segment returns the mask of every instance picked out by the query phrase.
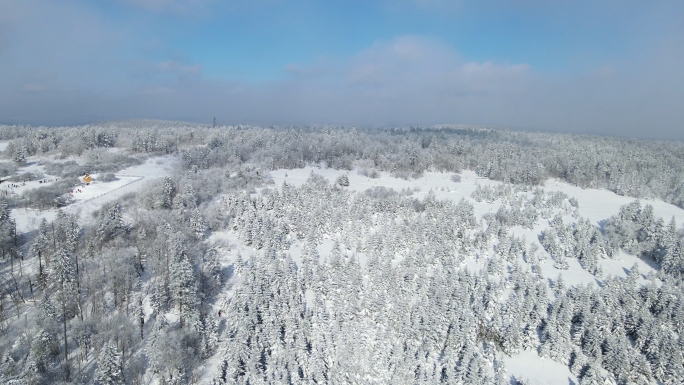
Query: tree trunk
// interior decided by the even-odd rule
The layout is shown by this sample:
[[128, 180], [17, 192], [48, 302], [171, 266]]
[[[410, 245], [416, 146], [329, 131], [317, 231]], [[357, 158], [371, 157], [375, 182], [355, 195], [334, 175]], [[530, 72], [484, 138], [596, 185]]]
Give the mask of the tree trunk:
[[70, 371], [68, 361], [68, 350], [67, 329], [66, 308], [66, 304], [64, 303], [62, 304], [63, 312], [63, 323], [64, 345], [64, 363], [65, 377], [66, 381], [70, 381]]
[[45, 289], [45, 280], [43, 268], [42, 263], [42, 253], [39, 249], [38, 253], [39, 265], [39, 285], [40, 289], [44, 291]]
[[52, 224], [52, 228], [53, 242], [53, 253], [56, 253], [56, 239], [55, 234], [54, 221], [50, 224]]
[[142, 298], [139, 298], [138, 304], [140, 313], [139, 316], [140, 336], [141, 340], [143, 340], [144, 324], [144, 314]]
[[82, 322], [83, 320], [83, 313], [81, 304], [80, 299], [80, 274], [78, 258], [78, 253], [73, 254], [75, 258], [76, 272], [77, 297], [76, 301], [79, 312], [79, 317]]

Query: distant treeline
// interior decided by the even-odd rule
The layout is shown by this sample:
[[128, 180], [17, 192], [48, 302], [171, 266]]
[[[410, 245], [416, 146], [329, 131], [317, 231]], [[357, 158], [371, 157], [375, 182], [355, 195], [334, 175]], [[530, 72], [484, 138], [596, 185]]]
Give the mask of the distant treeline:
[[183, 164], [188, 168], [205, 169], [233, 164], [255, 163], [267, 169], [300, 168], [308, 164], [325, 163], [329, 168], [350, 169], [354, 167], [392, 172], [401, 177], [417, 176], [426, 171], [441, 171], [458, 172], [463, 169], [474, 169], [480, 176], [509, 183], [539, 185], [549, 178], [557, 178], [581, 187], [605, 188], [618, 194], [640, 198], [655, 197], [684, 208], [684, 143], [641, 140], [595, 136], [521, 132], [478, 128], [438, 129], [420, 128], [362, 129], [338, 127], [307, 127], [267, 128], [246, 126], [209, 128], [199, 125], [154, 121], [133, 121], [98, 125], [60, 128], [0, 126], [0, 139], [13, 139], [5, 151], [5, 156], [20, 162], [28, 156], [38, 153], [59, 152], [64, 155], [79, 154], [98, 147], [126, 147], [140, 153], [182, 153]]

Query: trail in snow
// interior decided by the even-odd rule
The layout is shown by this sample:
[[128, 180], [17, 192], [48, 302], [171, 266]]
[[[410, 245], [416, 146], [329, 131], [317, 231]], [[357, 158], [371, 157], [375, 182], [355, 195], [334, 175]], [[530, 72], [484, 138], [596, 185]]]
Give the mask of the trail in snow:
[[[81, 185], [71, 194], [74, 202], [63, 209], [68, 212], [77, 214], [83, 219], [87, 219], [90, 214], [100, 208], [104, 204], [115, 200], [129, 193], [135, 192], [151, 181], [157, 180], [166, 176], [170, 176], [177, 160], [173, 155], [150, 158], [143, 164], [126, 168], [115, 174], [118, 180], [107, 182], [97, 182], [98, 175], [93, 173], [94, 181], [90, 186]], [[11, 216], [16, 220], [18, 232], [22, 233], [31, 231], [37, 228], [43, 218], [50, 221], [55, 218], [57, 210], [39, 210], [18, 208], [12, 210]], [[17, 189], [17, 193], [22, 193], [30, 189], [46, 185], [34, 180]], [[17, 171], [17, 173], [25, 172], [26, 168], [33, 167], [43, 167], [32, 165]], [[56, 178], [47, 175], [47, 179]]]

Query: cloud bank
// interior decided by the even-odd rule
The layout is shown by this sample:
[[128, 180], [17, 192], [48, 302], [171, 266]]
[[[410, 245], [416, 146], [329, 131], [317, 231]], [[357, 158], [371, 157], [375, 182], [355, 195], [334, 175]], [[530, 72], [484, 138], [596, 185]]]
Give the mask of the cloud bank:
[[[652, 47], [636, 60], [619, 61], [574, 74], [550, 74], [539, 71], [529, 64], [465, 60], [456, 48], [437, 37], [426, 35], [404, 35], [378, 40], [353, 54], [342, 58], [320, 56], [315, 60], [291, 63], [274, 79], [260, 82], [212, 78], [205, 75], [203, 63], [173, 49], [155, 48], [153, 54], [131, 50], [132, 33], [98, 15], [75, 5], [58, 7], [49, 2], [31, 2], [41, 7], [28, 9], [24, 2], [9, 0], [0, 9], [0, 73], [0, 123], [41, 124], [71, 124], [114, 119], [143, 118], [179, 119], [208, 122], [215, 116], [224, 124], [242, 123], [287, 125], [324, 123], [365, 126], [464, 123], [537, 130], [608, 134], [643, 137], [684, 139], [684, 34], [673, 34]], [[124, 0], [134, 5], [155, 11], [183, 13], [192, 8], [209, 6], [207, 1], [145, 0]]]

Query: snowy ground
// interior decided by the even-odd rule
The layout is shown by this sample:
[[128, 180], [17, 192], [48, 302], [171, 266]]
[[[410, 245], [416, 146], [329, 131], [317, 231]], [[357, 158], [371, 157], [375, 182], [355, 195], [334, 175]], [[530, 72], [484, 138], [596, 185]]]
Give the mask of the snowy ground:
[[159, 179], [171, 175], [176, 159], [174, 156], [168, 155], [162, 157], [158, 157], [147, 159], [145, 163], [127, 168], [120, 171], [115, 174], [118, 180], [106, 183], [102, 183], [102, 187], [96, 189], [98, 182], [94, 183], [82, 190], [82, 192], [74, 194], [75, 203], [69, 206], [69, 211], [81, 213], [81, 217], [86, 217], [91, 213], [97, 210], [104, 204], [117, 199], [129, 193], [134, 192], [145, 186], [147, 182]]
[[[635, 198], [618, 195], [608, 190], [596, 189], [585, 189], [557, 180], [553, 179], [547, 181], [543, 188], [548, 191], [561, 191], [572, 197], [575, 197], [578, 201], [581, 216], [590, 219], [594, 225], [598, 226], [600, 221], [618, 213], [620, 207], [634, 201]], [[674, 216], [678, 227], [684, 223], [684, 210], [671, 204], [655, 199], [640, 199], [642, 206], [649, 204], [653, 206], [655, 216], [664, 218], [666, 223]]]
[[515, 355], [504, 359], [508, 374], [514, 376], [518, 380], [525, 380], [532, 381], [533, 384], [544, 385], [562, 385], [568, 385], [579, 384], [577, 378], [572, 374], [567, 366], [549, 359], [541, 358], [535, 351], [525, 351]]
[[26, 181], [5, 181], [0, 184], [0, 193], [7, 195], [20, 195], [29, 190], [51, 184], [58, 179], [53, 176], [44, 174], [44, 167], [34, 162], [30, 162], [24, 167], [18, 169], [16, 174], [31, 173], [42, 176], [40, 180]]
[[[285, 182], [299, 187], [307, 180], [312, 172], [321, 175], [333, 183], [341, 175], [347, 175], [350, 183], [348, 189], [357, 192], [380, 186], [400, 191], [406, 189], [413, 191], [412, 198], [423, 199], [431, 190], [437, 199], [445, 199], [457, 202], [464, 198], [474, 205], [476, 217], [480, 218], [487, 213], [496, 211], [502, 202], [477, 202], [470, 196], [478, 186], [496, 186], [502, 183], [477, 177], [475, 173], [467, 170], [460, 173], [461, 182], [456, 183], [451, 180], [452, 173], [426, 172], [421, 178], [406, 180], [381, 172], [378, 178], [371, 178], [360, 174], [356, 171], [335, 170], [316, 167], [308, 167], [303, 169], [271, 171], [271, 175], [277, 188]], [[116, 173], [117, 180], [110, 182], [97, 182], [98, 175], [94, 175], [95, 182], [88, 186], [83, 186], [73, 194], [74, 202], [65, 209], [71, 212], [79, 214], [84, 218], [104, 204], [141, 188], [150, 181], [170, 175], [177, 160], [173, 155], [148, 159], [143, 165], [134, 166]], [[557, 180], [548, 180], [543, 188], [547, 191], [562, 191], [579, 202], [579, 213], [597, 226], [604, 220], [618, 213], [620, 206], [632, 202], [634, 198], [620, 196], [605, 190], [579, 188]], [[565, 365], [540, 358], [535, 352], [527, 351], [505, 359], [509, 374], [541, 384], [564, 385], [578, 382]], [[264, 252], [242, 244], [234, 231], [225, 230], [213, 233], [206, 242], [220, 247], [223, 267], [229, 269], [239, 255], [245, 260], [251, 255]], [[568, 259], [569, 270], [554, 269], [552, 260], [546, 259], [541, 262], [542, 275], [546, 278], [554, 279], [560, 274], [568, 287], [583, 284], [600, 284], [599, 280], [583, 269], [575, 259]], [[605, 275], [624, 277], [630, 267], [636, 263], [644, 276], [655, 267], [635, 256], [620, 252], [615, 259], [605, 259], [598, 261]], [[16, 219], [18, 232], [26, 232], [37, 228], [42, 218], [54, 219], [56, 210], [40, 211], [14, 208], [11, 215]], [[679, 226], [684, 222], [684, 210], [661, 201], [643, 199], [641, 204], [651, 204], [654, 208], [654, 214], [667, 220], [674, 216]], [[541, 254], [545, 254], [537, 239], [540, 232], [548, 227], [546, 220], [540, 220], [532, 230], [516, 227], [512, 229], [513, 235], [525, 237], [526, 244], [537, 243]], [[7, 193], [21, 194], [25, 191], [45, 185], [37, 181], [15, 183], [16, 187], [0, 186], [7, 189]], [[325, 263], [334, 245], [335, 239], [325, 239], [318, 247], [321, 263]], [[292, 246], [287, 252], [297, 264], [301, 261], [303, 241], [293, 240]], [[44, 174], [43, 167], [34, 162], [18, 170], [17, 173], [30, 172]], [[479, 270], [485, 259], [472, 259], [465, 260], [465, 266], [472, 270]], [[232, 294], [228, 289], [216, 302], [218, 307]], [[365, 260], [365, 255], [354, 253], [363, 267]], [[207, 371], [214, 370], [212, 362], [206, 362]], [[6, 142], [0, 142], [0, 152], [6, 147]], [[53, 176], [45, 175], [45, 179], [54, 180]], [[308, 301], [312, 293], [305, 293]], [[343, 252], [352, 253], [343, 247]]]
[[[478, 184], [482, 186], [497, 186], [503, 183], [478, 177], [473, 171], [465, 170], [459, 174], [462, 182], [457, 183], [450, 180], [453, 173], [425, 172], [421, 178], [407, 180], [393, 177], [387, 173], [381, 171], [379, 178], [371, 178], [361, 175], [355, 170], [350, 171], [330, 169], [309, 166], [305, 168], [290, 170], [281, 169], [270, 172], [275, 184], [278, 188], [284, 182], [295, 186], [299, 186], [306, 182], [311, 172], [320, 175], [333, 182], [341, 175], [347, 175], [350, 182], [348, 189], [355, 191], [364, 191], [375, 186], [382, 186], [398, 190], [406, 188], [419, 190], [412, 196], [421, 199], [432, 189], [438, 199], [449, 199], [457, 201], [464, 197], [468, 199]], [[596, 226], [600, 221], [618, 213], [620, 207], [635, 200], [635, 198], [618, 195], [610, 191], [599, 189], [585, 189], [554, 179], [550, 179], [541, 187], [547, 191], [561, 191], [578, 200], [582, 216], [590, 219]], [[654, 214], [667, 220], [674, 216], [678, 224], [684, 223], [684, 210], [671, 204], [655, 199], [640, 199], [642, 205], [651, 204], [654, 208]], [[483, 202], [479, 204], [473, 200], [469, 199], [476, 207], [476, 216], [498, 208], [499, 203], [489, 204]]]
[[373, 178], [361, 175], [355, 170], [350, 171], [344, 170], [326, 169], [314, 167], [307, 167], [302, 169], [287, 170], [281, 169], [270, 172], [275, 184], [279, 188], [285, 180], [289, 185], [298, 186], [304, 184], [312, 172], [327, 178], [332, 184], [340, 175], [347, 175], [350, 183], [348, 189], [354, 191], [361, 192], [374, 187], [385, 187], [399, 191], [406, 189], [415, 190], [411, 197], [422, 199], [432, 190], [437, 199], [447, 199], [457, 202], [464, 198], [468, 198], [474, 206], [476, 216], [480, 217], [488, 212], [496, 211], [500, 203], [489, 204], [485, 202], [478, 203], [469, 198], [478, 185], [485, 186], [495, 186], [503, 183], [478, 177], [473, 171], [465, 170], [460, 174], [462, 182], [458, 183], [449, 180], [454, 173], [426, 172], [421, 178], [407, 180], [394, 177], [385, 172], [378, 172], [379, 177]]
[[[109, 182], [97, 182], [98, 175], [93, 173], [94, 181], [90, 186], [83, 185], [79, 187], [71, 194], [74, 202], [65, 208], [68, 212], [77, 213], [83, 218], [87, 218], [89, 214], [97, 210], [104, 204], [114, 200], [126, 194], [136, 191], [144, 186], [147, 182], [171, 175], [176, 158], [170, 155], [159, 157], [151, 158], [141, 165], [133, 166], [116, 173], [117, 180]], [[16, 220], [18, 232], [27, 232], [37, 228], [43, 218], [50, 220], [54, 219], [57, 210], [14, 209], [11, 216]], [[9, 193], [22, 194], [24, 191], [46, 185], [34, 180], [15, 188], [11, 188]], [[17, 170], [17, 174], [29, 171], [40, 171], [41, 166], [32, 163]], [[49, 180], [57, 178], [52, 176], [44, 177]]]
[[[271, 175], [277, 187], [282, 186], [283, 182], [300, 187], [309, 177], [312, 172], [321, 175], [333, 183], [341, 175], [347, 174], [350, 184], [348, 190], [361, 192], [379, 185], [399, 191], [403, 189], [416, 190], [411, 196], [422, 200], [431, 190], [437, 199], [447, 199], [457, 202], [464, 198], [474, 205], [476, 217], [481, 218], [484, 214], [498, 210], [501, 202], [477, 202], [470, 197], [477, 186], [496, 186], [502, 183], [477, 177], [474, 172], [465, 170], [461, 174], [461, 182], [457, 183], [450, 180], [451, 173], [426, 172], [421, 178], [408, 180], [393, 177], [385, 172], [376, 178], [370, 178], [353, 171], [338, 170], [313, 167], [308, 167], [303, 169], [271, 171]], [[549, 180], [543, 188], [547, 191], [562, 191], [570, 197], [575, 197], [579, 203], [580, 216], [587, 218], [598, 227], [602, 221], [618, 213], [621, 206], [636, 199], [620, 196], [609, 191], [596, 189], [582, 189], [557, 180]], [[566, 366], [551, 360], [541, 358], [536, 351], [526, 351], [505, 359], [508, 373], [520, 379], [526, 379], [538, 384], [563, 385], [579, 383]], [[516, 227], [512, 229], [513, 235], [525, 237], [526, 244], [535, 243], [539, 246], [540, 253], [547, 255], [547, 259], [541, 261], [542, 274], [545, 278], [554, 279], [560, 274], [568, 287], [584, 284], [599, 285], [601, 281], [581, 267], [577, 259], [568, 259], [569, 270], [559, 270], [553, 267], [553, 263], [538, 242], [539, 233], [548, 227], [548, 221], [541, 219], [532, 230]], [[625, 277], [629, 269], [636, 263], [642, 275], [640, 283], [646, 283], [645, 275], [656, 268], [652, 264], [637, 257], [621, 251], [614, 259], [603, 259], [599, 261], [605, 277], [610, 276]], [[684, 221], [684, 210], [662, 201], [642, 199], [642, 205], [651, 204], [657, 217], [661, 217], [668, 221], [673, 215], [680, 226]], [[211, 235], [210, 242], [222, 239], [230, 244], [233, 258], [239, 253], [245, 258], [252, 253], [259, 253], [255, 249], [242, 245], [234, 232], [228, 231]], [[322, 263], [326, 261], [334, 243], [333, 239], [326, 239], [317, 247]], [[301, 256], [303, 243], [294, 241], [289, 251], [290, 256], [298, 263]], [[475, 260], [471, 258], [464, 263], [470, 270], [479, 270], [483, 263], [483, 259]], [[526, 265], [521, 258], [518, 263]]]

